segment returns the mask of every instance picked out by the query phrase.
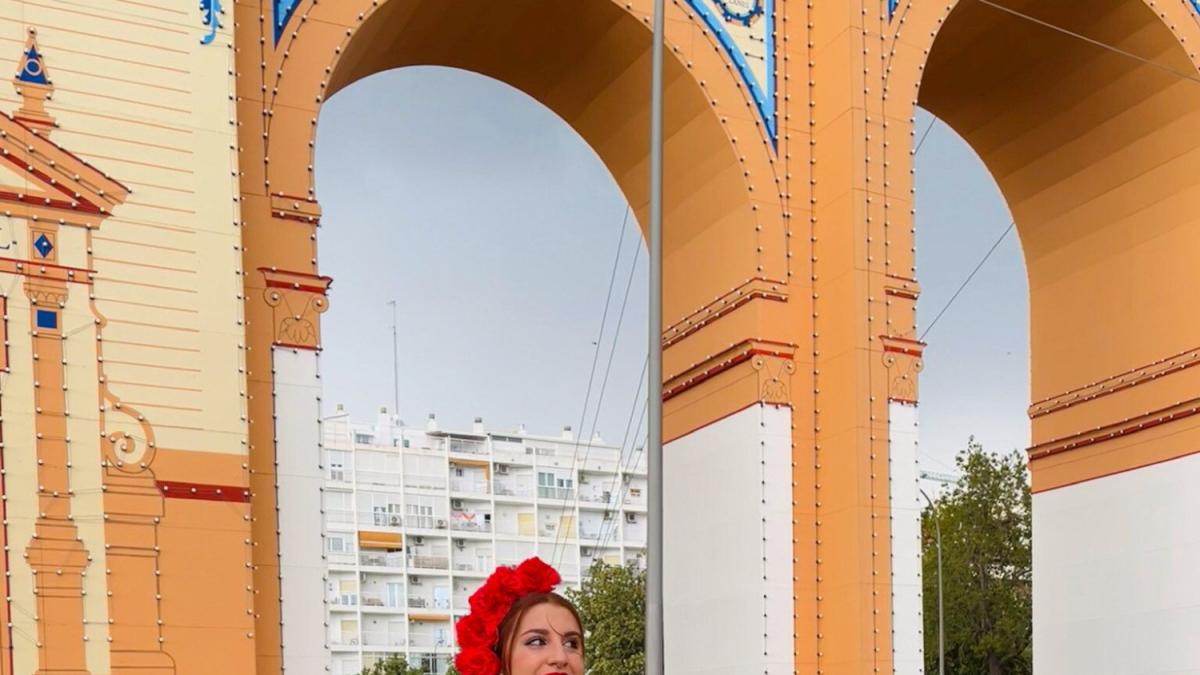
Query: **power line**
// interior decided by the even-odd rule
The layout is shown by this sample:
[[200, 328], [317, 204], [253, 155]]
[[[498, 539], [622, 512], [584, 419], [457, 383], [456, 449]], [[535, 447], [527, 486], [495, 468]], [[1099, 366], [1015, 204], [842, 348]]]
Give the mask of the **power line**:
[[959, 296], [998, 247], [1003, 240], [1015, 226], [1015, 221], [1012, 221], [979, 262], [931, 322], [929, 326], [922, 332], [918, 339], [920, 341], [924, 341], [925, 336], [929, 333], [939, 320], [952, 305]]
[[[595, 408], [592, 425], [588, 433], [588, 438], [582, 462], [584, 469], [590, 454], [592, 444], [611, 371], [629, 297], [641, 250], [640, 242], [635, 242], [636, 247], [630, 268], [617, 322], [610, 345], [610, 351]], [[579, 502], [579, 491], [576, 485], [573, 511], [577, 511]], [[556, 535], [555, 550], [558, 551], [558, 539]], [[641, 382], [639, 378], [639, 393], [641, 388]], [[579, 432], [584, 433], [582, 427]]]
[[[593, 353], [593, 358], [591, 366], [572, 456], [571, 475], [575, 476], [575, 469], [578, 457], [580, 437], [583, 433], [595, 378], [596, 370], [607, 323], [617, 272], [622, 254], [623, 243], [631, 210], [630, 206], [626, 205], [616, 248], [598, 334]], [[562, 533], [561, 527], [556, 534], [553, 551], [557, 551]]]
[[919, 141], [915, 146], [913, 153], [914, 157], [918, 153], [938, 120], [937, 116], [931, 116], [931, 121], [922, 135]]

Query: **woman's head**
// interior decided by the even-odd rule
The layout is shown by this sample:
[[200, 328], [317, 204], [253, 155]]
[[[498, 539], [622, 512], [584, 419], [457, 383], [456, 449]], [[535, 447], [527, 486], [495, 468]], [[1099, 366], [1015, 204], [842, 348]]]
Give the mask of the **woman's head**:
[[550, 592], [526, 594], [515, 602], [499, 626], [497, 648], [502, 666], [502, 675], [584, 675], [584, 640], [582, 623], [574, 606], [562, 596]]

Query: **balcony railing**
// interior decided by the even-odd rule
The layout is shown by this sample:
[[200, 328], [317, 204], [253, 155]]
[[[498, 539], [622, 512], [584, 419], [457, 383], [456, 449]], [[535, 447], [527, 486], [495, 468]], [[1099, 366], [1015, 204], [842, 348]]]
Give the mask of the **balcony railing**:
[[405, 554], [398, 552], [387, 553], [377, 552], [362, 552], [360, 555], [360, 565], [368, 567], [384, 567], [403, 568], [405, 565]]
[[446, 476], [414, 474], [405, 474], [404, 479], [404, 485], [409, 488], [438, 490], [442, 490], [446, 488], [447, 482]]
[[473, 518], [459, 517], [452, 517], [450, 522], [451, 530], [471, 532], [490, 533], [492, 530], [492, 524], [490, 520], [485, 520], [482, 516], [485, 514], [469, 514], [477, 517]]
[[393, 601], [384, 595], [368, 593], [363, 592], [361, 598], [361, 603], [364, 608], [370, 607], [385, 608], [399, 608], [399, 604]]
[[359, 520], [359, 524], [362, 525], [378, 527], [401, 528], [403, 524], [402, 516], [398, 513], [377, 511], [375, 512], [366, 512], [360, 513]]
[[408, 558], [408, 563], [409, 567], [420, 569], [449, 570], [449, 556], [427, 555], [413, 555]]
[[529, 485], [517, 485], [496, 481], [494, 488], [495, 494], [499, 496], [511, 496], [525, 498], [533, 498], [533, 487]]
[[392, 487], [399, 487], [401, 484], [402, 474], [398, 471], [388, 471], [368, 470], [358, 469], [355, 475], [359, 485], [372, 485]]
[[410, 596], [407, 600], [407, 604], [409, 608], [418, 609], [429, 609], [450, 610], [450, 601], [447, 599], [438, 599], [415, 596]]
[[407, 517], [408, 526], [414, 528], [443, 530], [448, 529], [448, 519], [444, 516], [422, 515], [411, 515]]
[[346, 593], [330, 596], [328, 600], [329, 604], [332, 605], [342, 607], [354, 607], [358, 605], [358, 595], [353, 593]]
[[326, 522], [330, 524], [344, 524], [349, 525], [355, 523], [355, 511], [346, 509], [330, 508], [325, 508], [325, 514]]
[[410, 634], [410, 647], [414, 649], [447, 649], [451, 647], [451, 644], [449, 635], [425, 634]]
[[486, 444], [482, 441], [477, 441], [462, 439], [450, 438], [448, 448], [450, 453], [460, 454], [487, 455], [488, 451]]
[[538, 486], [538, 496], [541, 498], [565, 500], [574, 500], [576, 492], [573, 488], [544, 486]]
[[357, 646], [359, 643], [359, 635], [354, 632], [342, 632], [342, 633], [331, 636], [330, 642], [332, 646]]
[[494, 568], [489, 560], [484, 564], [474, 561], [455, 561], [453, 566], [455, 571], [464, 572], [490, 573]]
[[452, 478], [450, 482], [450, 487], [451, 491], [456, 492], [476, 494], [490, 494], [490, 486], [486, 480], [479, 479], [479, 480], [464, 478]]
[[363, 645], [371, 647], [405, 647], [407, 640], [403, 634], [378, 631], [364, 631], [362, 635], [362, 641]]

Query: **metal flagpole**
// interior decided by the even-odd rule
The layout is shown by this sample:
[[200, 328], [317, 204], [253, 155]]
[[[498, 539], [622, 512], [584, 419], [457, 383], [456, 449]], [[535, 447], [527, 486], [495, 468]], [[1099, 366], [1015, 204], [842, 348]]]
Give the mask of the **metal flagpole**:
[[397, 316], [397, 303], [394, 299], [387, 303], [392, 306], [393, 321], [392, 325], [393, 341], [393, 375], [394, 397], [392, 414], [398, 419], [399, 415], [398, 390], [398, 339]]
[[662, 410], [662, 272], [663, 94], [664, 0], [654, 0], [652, 60], [650, 182], [649, 331], [648, 399], [648, 566], [646, 596], [646, 675], [664, 675], [663, 615], [663, 483]]

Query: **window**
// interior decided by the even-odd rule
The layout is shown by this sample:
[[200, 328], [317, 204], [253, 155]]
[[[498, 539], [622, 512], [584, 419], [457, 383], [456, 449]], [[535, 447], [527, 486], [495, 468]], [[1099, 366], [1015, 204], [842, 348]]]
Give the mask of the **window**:
[[373, 436], [369, 434], [355, 432], [354, 436], [354, 440], [356, 444], [373, 444]]
[[332, 553], [345, 553], [350, 552], [350, 547], [349, 543], [345, 537], [336, 535], [331, 535], [327, 537], [327, 550]]

